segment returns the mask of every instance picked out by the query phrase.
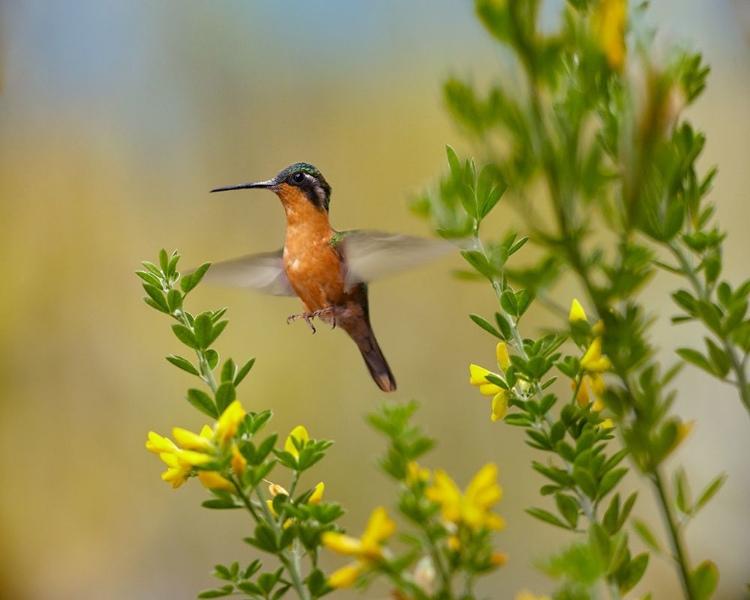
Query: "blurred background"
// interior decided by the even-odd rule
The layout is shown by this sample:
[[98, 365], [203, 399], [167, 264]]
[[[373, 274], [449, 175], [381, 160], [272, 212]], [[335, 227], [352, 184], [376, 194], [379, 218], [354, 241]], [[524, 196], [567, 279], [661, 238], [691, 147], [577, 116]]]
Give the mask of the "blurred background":
[[[254, 552], [239, 540], [249, 532], [245, 514], [202, 510], [203, 490], [194, 481], [175, 491], [158, 479], [163, 465], [143, 448], [149, 429], [168, 434], [175, 424], [198, 431], [204, 420], [182, 398], [192, 378], [169, 365], [162, 357], [180, 349], [166, 318], [145, 306], [135, 270], [163, 247], [183, 253], [183, 267], [281, 247], [285, 229], [278, 199], [264, 191], [209, 196], [211, 187], [267, 178], [300, 159], [317, 165], [334, 188], [330, 217], [337, 228], [374, 228], [429, 236], [428, 226], [408, 213], [407, 198], [432, 183], [444, 167], [444, 144], [462, 145], [441, 104], [441, 82], [452, 74], [486, 80], [502, 73], [503, 58], [474, 18], [471, 3], [440, 0], [361, 2], [198, 2], [3, 0], [0, 4], [0, 568], [0, 599], [186, 599], [214, 584], [209, 572], [216, 562], [250, 561]], [[495, 307], [489, 288], [450, 278], [461, 259], [452, 256], [426, 268], [371, 285], [372, 323], [400, 385], [392, 400], [420, 399], [419, 419], [441, 443], [425, 464], [447, 468], [462, 487], [485, 461], [497, 461], [506, 495], [498, 508], [509, 524], [498, 541], [511, 560], [483, 590], [492, 598], [512, 598], [522, 586], [542, 591], [553, 586], [532, 564], [572, 539], [524, 514], [541, 484], [519, 431], [491, 422], [489, 402], [468, 385], [468, 363], [494, 365], [494, 342], [467, 319], [467, 313], [491, 314]], [[283, 435], [302, 422], [314, 437], [336, 439], [335, 446], [306, 483], [326, 482], [326, 497], [348, 507], [342, 524], [358, 533], [374, 505], [392, 503], [395, 489], [373, 464], [385, 445], [364, 423], [364, 415], [385, 398], [370, 379], [353, 344], [343, 333], [322, 327], [314, 337], [302, 322], [286, 326], [285, 317], [300, 310], [297, 300], [205, 287], [192, 294], [190, 311], [228, 306], [231, 323], [218, 347], [224, 357], [258, 357], [254, 370], [239, 391], [248, 410], [274, 409], [272, 428]], [[731, 232], [726, 244], [726, 276], [735, 282], [747, 277], [750, 170], [750, 97], [749, 2], [664, 0], [650, 10], [664, 44], [680, 42], [703, 51], [713, 68], [707, 92], [688, 116], [709, 135], [703, 166], [721, 165], [715, 192], [719, 222]], [[697, 490], [721, 470], [730, 473], [728, 483], [687, 532], [693, 560], [716, 559], [722, 575], [718, 598], [739, 598], [750, 575], [750, 474], [747, 464], [749, 419], [732, 390], [686, 368], [675, 410], [698, 425], [671, 465], [684, 464]], [[654, 336], [668, 363], [677, 345], [700, 342], [700, 330], [671, 327], [667, 279], [657, 281], [646, 297], [659, 319]], [[672, 568], [654, 557], [642, 587], [666, 599], [679, 588]], [[644, 487], [636, 510], [661, 531], [649, 488]], [[550, 2], [545, 17], [553, 19], [561, 2]], [[576, 290], [561, 290], [560, 303], [567, 304]], [[642, 486], [635, 475], [625, 482], [625, 490]], [[495, 211], [497, 231], [505, 226], [503, 211]], [[365, 595], [383, 598], [387, 590], [374, 588]], [[338, 557], [327, 557], [328, 569], [344, 563]]]

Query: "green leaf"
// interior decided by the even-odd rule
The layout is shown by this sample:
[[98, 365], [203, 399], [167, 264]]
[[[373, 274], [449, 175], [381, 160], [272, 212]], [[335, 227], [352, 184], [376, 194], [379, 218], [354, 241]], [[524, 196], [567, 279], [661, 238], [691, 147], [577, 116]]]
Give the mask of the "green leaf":
[[211, 344], [212, 338], [213, 322], [209, 313], [204, 312], [198, 315], [195, 319], [194, 325], [195, 337], [197, 341], [199, 349], [207, 349]]
[[232, 358], [227, 359], [222, 367], [220, 378], [221, 382], [232, 381], [234, 377], [236, 369], [236, 366]]
[[682, 289], [673, 293], [672, 297], [676, 304], [683, 308], [688, 315], [695, 316], [696, 312], [695, 306], [696, 304], [696, 298], [686, 290]]
[[209, 345], [213, 344], [216, 340], [221, 334], [228, 324], [228, 320], [223, 320], [214, 323], [212, 331], [209, 340]]
[[480, 327], [492, 335], [502, 340], [507, 339], [486, 320], [482, 317], [473, 313], [469, 315], [471, 320]]
[[251, 370], [253, 366], [256, 359], [254, 358], [250, 358], [237, 373], [235, 377], [234, 382], [235, 387], [237, 387]]
[[704, 561], [691, 573], [691, 582], [695, 600], [706, 600], [710, 598], [715, 591], [718, 584], [718, 570], [715, 564], [711, 561]]
[[463, 181], [463, 171], [461, 167], [460, 162], [455, 151], [450, 145], [446, 145], [446, 152], [449, 165], [451, 173], [451, 177], [456, 184]]
[[143, 287], [147, 294], [154, 302], [159, 308], [162, 312], [169, 313], [169, 309], [168, 305], [167, 300], [163, 291], [157, 287], [149, 283], [143, 283]]
[[512, 337], [512, 328], [510, 323], [506, 317], [497, 311], [495, 314], [495, 319], [498, 326], [499, 330], [503, 336], [503, 339], [507, 340]]
[[706, 503], [710, 501], [713, 497], [720, 489], [728, 477], [725, 473], [722, 473], [709, 484], [700, 495], [694, 506], [693, 512], [696, 512], [705, 506]]
[[171, 289], [167, 295], [167, 302], [169, 309], [170, 313], [174, 313], [174, 312], [182, 307], [183, 300], [183, 296], [179, 291], [175, 289]]
[[325, 574], [319, 569], [315, 568], [310, 573], [306, 579], [305, 582], [312, 597], [316, 598], [321, 596], [327, 588], [327, 580]]
[[703, 321], [706, 326], [718, 336], [722, 335], [721, 319], [720, 310], [713, 303], [707, 302], [698, 302], [696, 305], [697, 316]]
[[532, 303], [533, 297], [527, 290], [523, 289], [524, 290], [519, 290], [516, 294], [517, 309], [519, 317], [523, 315], [527, 310]]
[[690, 348], [680, 348], [675, 351], [682, 359], [704, 370], [713, 375], [715, 374], [713, 367], [706, 357], [698, 351]]
[[216, 397], [216, 404], [219, 414], [222, 414], [226, 409], [236, 398], [236, 390], [234, 384], [229, 381], [224, 381], [218, 388], [215, 395]]
[[197, 350], [200, 348], [195, 335], [189, 328], [181, 324], [175, 324], [171, 326], [175, 335], [182, 343], [191, 348]]
[[566, 486], [572, 486], [575, 482], [572, 476], [564, 470], [556, 467], [548, 466], [542, 464], [536, 461], [532, 461], [532, 466], [535, 470], [554, 482]]
[[579, 506], [576, 500], [569, 496], [558, 492], [555, 496], [557, 507], [560, 513], [563, 517], [570, 525], [574, 529], [577, 525], [580, 511]]
[[502, 292], [500, 299], [500, 303], [504, 311], [510, 315], [515, 317], [519, 317], [519, 309], [516, 294], [511, 290], [506, 290]]
[[620, 481], [628, 472], [628, 468], [620, 468], [609, 471], [605, 474], [600, 481], [597, 496], [600, 499], [606, 496]]
[[207, 271], [210, 267], [212, 263], [204, 263], [192, 273], [182, 278], [180, 282], [180, 286], [183, 292], [186, 294], [196, 287], [200, 282]]
[[202, 506], [206, 508], [223, 510], [224, 509], [230, 509], [243, 508], [243, 505], [236, 503], [231, 496], [226, 497], [209, 499], [203, 502]]
[[199, 372], [195, 366], [187, 359], [178, 355], [173, 354], [166, 357], [169, 362], [179, 368], [193, 375], [200, 376]]
[[212, 371], [216, 368], [219, 362], [219, 355], [217, 351], [213, 349], [209, 348], [205, 352], [206, 359], [208, 363], [209, 367]]
[[245, 541], [250, 544], [261, 550], [272, 553], [275, 553], [278, 548], [276, 536], [270, 526], [262, 522], [256, 525], [254, 538], [245, 538]]
[[619, 530], [618, 521], [620, 506], [620, 498], [619, 493], [616, 493], [611, 500], [609, 505], [603, 516], [602, 523], [603, 528], [611, 535], [615, 534]]
[[187, 398], [188, 402], [201, 412], [215, 419], [218, 419], [219, 414], [210, 396], [201, 390], [192, 388], [187, 391]]
[[623, 504], [618, 521], [617, 530], [621, 529], [624, 525], [631, 512], [637, 498], [637, 492], [633, 492], [626, 500]]
[[596, 482], [591, 474], [588, 470], [581, 468], [574, 468], [573, 472], [573, 476], [576, 483], [578, 485], [585, 495], [592, 499], [597, 497], [597, 487]]
[[256, 454], [256, 458], [258, 462], [262, 462], [268, 456], [275, 446], [278, 438], [278, 434], [274, 433], [260, 443], [257, 450]]
[[519, 250], [526, 244], [529, 239], [529, 237], [528, 236], [524, 236], [519, 240], [514, 243], [510, 248], [509, 251], [509, 255], [513, 254]]
[[690, 491], [685, 472], [683, 468], [678, 468], [675, 473], [675, 503], [678, 509], [685, 515], [690, 515], [692, 511], [692, 501]]
[[145, 282], [150, 284], [157, 288], [157, 289], [161, 289], [161, 280], [157, 276], [152, 273], [138, 270], [134, 273], [139, 277]]
[[202, 599], [224, 597], [232, 594], [234, 590], [234, 586], [230, 584], [226, 585], [216, 589], [208, 590], [201, 592], [196, 597]]
[[171, 255], [168, 265], [167, 270], [167, 274], [170, 279], [177, 274], [176, 268], [180, 258], [180, 255], [175, 251]]
[[618, 582], [619, 591], [624, 595], [634, 588], [640, 581], [645, 573], [649, 560], [649, 554], [645, 552], [634, 557], [628, 564]]
[[633, 520], [633, 528], [646, 545], [658, 553], [663, 554], [662, 548], [659, 542], [649, 526], [642, 520], [635, 518]]
[[491, 267], [487, 261], [486, 257], [481, 252], [474, 250], [468, 250], [466, 251], [461, 251], [461, 254], [464, 258], [475, 270], [489, 279], [492, 279], [493, 275]]
[[731, 362], [726, 352], [722, 349], [710, 338], [705, 338], [705, 342], [708, 348], [710, 360], [713, 366], [713, 371], [720, 379], [725, 379], [731, 368]]
[[537, 508], [525, 508], [525, 512], [536, 518], [540, 520], [564, 529], [568, 530], [572, 529], [571, 526], [567, 525], [550, 512], [543, 509]]
[[159, 263], [161, 270], [165, 275], [169, 275], [169, 257], [165, 249], [161, 249], [159, 253]]
[[149, 306], [160, 312], [167, 314], [168, 314], [168, 309], [165, 309], [154, 301], [151, 297], [147, 296], [143, 296], [143, 301]]
[[155, 264], [148, 261], [142, 261], [142, 265], [150, 272], [154, 275], [161, 281], [163, 275], [160, 269]]

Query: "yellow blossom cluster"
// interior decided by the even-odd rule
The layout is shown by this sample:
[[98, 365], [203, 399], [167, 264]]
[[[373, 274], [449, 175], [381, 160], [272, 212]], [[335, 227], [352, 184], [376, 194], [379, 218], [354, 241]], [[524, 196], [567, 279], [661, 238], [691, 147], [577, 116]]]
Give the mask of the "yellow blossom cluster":
[[[502, 379], [501, 376], [475, 364], [470, 364], [470, 384], [478, 387], [481, 394], [485, 396], [492, 396], [492, 407], [491, 418], [493, 422], [499, 420], [506, 414], [510, 397], [510, 391], [486, 379], [488, 375], [493, 375]], [[496, 352], [498, 367], [504, 372], [510, 364], [510, 360], [507, 348], [504, 342], [499, 342], [496, 348]]]
[[616, 71], [621, 71], [624, 65], [626, 56], [625, 31], [627, 20], [627, 0], [601, 0], [595, 8], [592, 18], [592, 28], [594, 37], [603, 52], [609, 66]]
[[[229, 449], [229, 444], [234, 437], [240, 422], [244, 419], [246, 412], [239, 401], [235, 400], [225, 409], [213, 429], [206, 424], [198, 434], [176, 426], [172, 432], [175, 442], [152, 431], [148, 433], [147, 449], [158, 455], [167, 466], [167, 470], [161, 476], [163, 480], [171, 484], [172, 488], [179, 488], [190, 476], [197, 475], [203, 486], [210, 489], [225, 490], [233, 489], [232, 483], [217, 472], [203, 467], [213, 462]], [[231, 464], [235, 474], [240, 476], [246, 467], [246, 461], [234, 444], [230, 450], [232, 455]]]
[[377, 507], [372, 513], [361, 537], [357, 538], [338, 532], [325, 532], [322, 537], [322, 542], [325, 547], [339, 554], [354, 557], [355, 561], [335, 571], [328, 579], [329, 585], [334, 588], [345, 588], [353, 586], [361, 576], [385, 558], [383, 543], [395, 532], [395, 523], [388, 515], [385, 507]]
[[[606, 407], [601, 399], [606, 389], [606, 385], [602, 376], [603, 373], [611, 369], [612, 365], [610, 359], [602, 354], [602, 341], [601, 336], [604, 331], [603, 321], [599, 321], [590, 329], [594, 337], [580, 361], [581, 369], [584, 375], [579, 382], [575, 381], [571, 382], [571, 387], [576, 393], [576, 402], [582, 407], [592, 403], [589, 388], [594, 395], [592, 409], [600, 412]], [[573, 299], [569, 316], [569, 321], [572, 325], [581, 321], [588, 322], [585, 311], [577, 299]], [[607, 419], [599, 427], [604, 428], [611, 428], [613, 425], [611, 419]]]
[[487, 463], [476, 473], [463, 492], [445, 471], [437, 469], [434, 474], [433, 484], [426, 491], [426, 497], [440, 505], [442, 519], [457, 526], [462, 525], [472, 529], [488, 528], [494, 530], [504, 529], [505, 523], [501, 517], [491, 511], [493, 505], [502, 498], [502, 489], [497, 482], [498, 469], [494, 463]]

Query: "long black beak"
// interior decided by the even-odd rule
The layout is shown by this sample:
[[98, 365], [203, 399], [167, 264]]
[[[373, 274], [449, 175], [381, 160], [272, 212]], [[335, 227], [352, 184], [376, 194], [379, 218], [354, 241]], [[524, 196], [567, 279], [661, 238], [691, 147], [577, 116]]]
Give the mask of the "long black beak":
[[276, 185], [276, 181], [272, 179], [272, 180], [263, 181], [259, 182], [254, 182], [231, 186], [224, 187], [220, 187], [210, 190], [211, 193], [216, 192], [235, 190], [244, 189], [259, 188], [264, 189], [271, 188]]

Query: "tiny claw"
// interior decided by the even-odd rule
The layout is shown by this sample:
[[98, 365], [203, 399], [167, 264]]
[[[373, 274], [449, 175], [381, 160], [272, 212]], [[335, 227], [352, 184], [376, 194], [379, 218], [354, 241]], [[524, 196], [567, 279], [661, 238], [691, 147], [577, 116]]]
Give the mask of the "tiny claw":
[[315, 316], [314, 313], [301, 313], [299, 314], [292, 315], [287, 318], [287, 325], [299, 318], [302, 318], [310, 328], [313, 334], [316, 333], [316, 329], [310, 320]]

